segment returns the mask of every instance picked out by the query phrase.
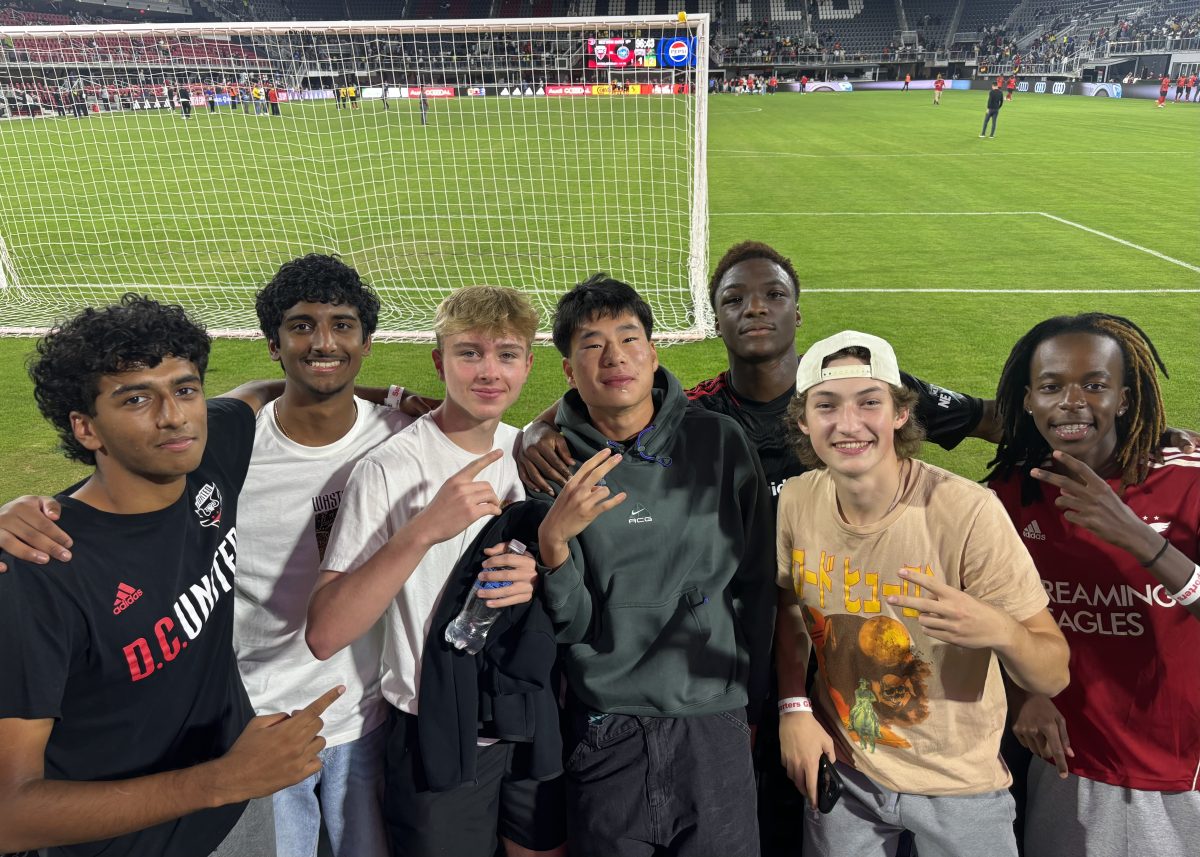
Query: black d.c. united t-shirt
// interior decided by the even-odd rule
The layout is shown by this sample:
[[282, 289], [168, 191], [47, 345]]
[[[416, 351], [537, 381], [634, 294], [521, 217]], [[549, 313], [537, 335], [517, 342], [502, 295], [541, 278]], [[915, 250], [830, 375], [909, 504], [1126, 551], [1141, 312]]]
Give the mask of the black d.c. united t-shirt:
[[[253, 715], [238, 673], [232, 645], [237, 499], [249, 464], [255, 425], [250, 407], [230, 398], [208, 402], [208, 442], [199, 468], [187, 477], [186, 491], [171, 507], [135, 516], [104, 513], [63, 495], [60, 527], [73, 538], [72, 561], [38, 566], [3, 557], [11, 571], [0, 578], [0, 718], [55, 719], [45, 754], [45, 777], [73, 781], [119, 780], [188, 767], [224, 755]], [[200, 812], [112, 840], [49, 849], [50, 855], [159, 855], [201, 857], [210, 853], [237, 822], [244, 803]]]

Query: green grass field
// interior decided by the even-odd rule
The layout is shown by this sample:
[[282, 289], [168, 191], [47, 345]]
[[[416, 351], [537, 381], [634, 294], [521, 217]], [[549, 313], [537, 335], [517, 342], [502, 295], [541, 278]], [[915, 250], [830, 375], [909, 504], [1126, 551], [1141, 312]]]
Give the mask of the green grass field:
[[[1173, 374], [1163, 386], [1172, 424], [1200, 427], [1200, 241], [1200, 107], [1176, 104], [1156, 111], [1150, 102], [1026, 95], [1002, 110], [996, 139], [978, 139], [985, 93], [947, 92], [937, 109], [926, 92], [837, 95], [718, 96], [709, 101], [710, 264], [732, 243], [749, 237], [770, 242], [794, 260], [803, 280], [801, 346], [850, 325], [891, 339], [907, 370], [972, 395], [990, 396], [1003, 361], [1018, 335], [1049, 315], [1095, 309], [1130, 316], [1148, 331]], [[1, 339], [0, 497], [60, 489], [81, 473], [54, 452], [54, 438], [36, 412], [23, 368], [31, 340]], [[58, 249], [74, 244], [97, 273], [113, 246], [78, 211], [86, 202], [63, 185], [64, 133], [98, 135], [99, 122], [74, 132], [65, 121], [0, 125], [0, 168], [8, 181], [45, 182], [51, 197], [76, 207], [60, 226], [43, 217], [41, 228], [54, 231]], [[294, 230], [311, 229], [314, 250], [338, 250], [337, 230], [357, 227], [326, 212], [310, 227], [302, 211], [287, 209], [288, 189], [312, 178], [285, 154], [286, 133], [251, 149], [256, 157], [275, 144], [281, 155], [253, 179], [253, 192], [272, 215], [287, 214]], [[154, 167], [166, 211], [160, 221], [122, 227], [163, 232], [149, 252], [162, 271], [186, 272], [192, 262], [181, 235], [220, 213], [168, 182], [169, 169]], [[440, 393], [425, 346], [383, 344], [368, 361], [361, 380], [369, 384], [401, 383], [424, 392]], [[249, 378], [275, 376], [261, 341], [220, 341], [215, 350], [207, 388], [215, 394]], [[441, 143], [421, 152], [411, 124], [375, 125], [357, 116], [345, 131], [347, 151], [386, 148], [434, 163], [448, 156]], [[180, 160], [179, 132], [164, 115], [110, 117], [124, 123], [107, 156], [138, 146]], [[688, 384], [710, 376], [726, 365], [720, 341], [666, 348], [662, 361]], [[531, 381], [511, 421], [524, 422], [562, 391], [557, 352], [539, 348]], [[424, 236], [426, 251], [504, 255], [505, 229], [489, 233], [476, 221], [464, 222], [456, 236]], [[415, 195], [400, 187], [385, 201], [388, 212], [470, 211], [470, 203], [436, 182]], [[930, 448], [925, 457], [970, 476], [981, 476], [990, 447], [970, 440], [950, 454]], [[373, 222], [376, 252], [413, 239], [414, 220], [379, 214]], [[237, 284], [236, 264], [261, 266], [269, 217], [245, 232], [256, 253], [239, 246], [222, 264]], [[494, 124], [485, 124], [477, 152], [515, 158], [529, 138], [499, 137]], [[603, 266], [621, 272], [630, 262], [608, 234], [597, 240]], [[518, 250], [551, 266], [564, 249], [534, 241]], [[127, 175], [109, 186], [96, 178], [94, 191], [118, 195], [140, 192]], [[597, 132], [563, 121], [555, 125], [548, 152], [570, 135]], [[581, 206], [598, 205], [578, 178], [560, 177]], [[638, 145], [646, 152], [654, 135], [642, 133]], [[635, 207], [628, 222], [649, 221]], [[336, 225], [327, 241], [323, 218]]]

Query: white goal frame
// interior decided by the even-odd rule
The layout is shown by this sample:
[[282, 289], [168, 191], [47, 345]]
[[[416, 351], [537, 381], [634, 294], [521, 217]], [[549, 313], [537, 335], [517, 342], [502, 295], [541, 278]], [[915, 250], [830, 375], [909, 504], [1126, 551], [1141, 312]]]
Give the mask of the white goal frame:
[[[563, 76], [582, 74], [584, 43], [589, 36], [633, 36], [640, 26], [650, 32], [684, 32], [695, 37], [694, 66], [678, 70], [686, 75], [690, 92], [660, 97], [692, 100], [686, 120], [691, 131], [690, 152], [680, 159], [680, 198], [687, 202], [677, 216], [687, 219], [678, 283], [655, 282], [663, 277], [623, 276], [655, 305], [656, 339], [664, 342], [698, 340], [715, 335], [715, 325], [708, 295], [708, 240], [707, 130], [710, 23], [708, 14], [693, 14], [683, 22], [675, 15], [573, 17], [569, 18], [475, 19], [428, 21], [265, 22], [0, 27], [0, 90], [7, 84], [9, 70], [22, 64], [6, 62], [5, 45], [13, 40], [61, 37], [89, 39], [117, 36], [166, 38], [183, 37], [227, 39], [234, 36], [267, 37], [298, 33], [348, 37], [378, 34], [412, 34], [420, 36], [458, 34], [553, 33], [561, 39], [573, 38], [577, 46], [574, 65]], [[33, 283], [22, 268], [22, 251], [5, 230], [6, 211], [0, 211], [0, 335], [38, 335], [49, 329], [39, 310], [34, 323], [21, 323], [34, 317], [25, 312], [31, 301], [39, 306], [52, 299], [57, 318], [73, 315], [99, 286], [77, 277], [75, 282]], [[236, 324], [225, 323], [178, 296], [191, 286], [131, 279], [127, 282], [101, 284], [107, 291], [143, 291], [194, 310], [215, 336], [256, 337], [260, 332], [240, 316]], [[663, 318], [651, 297], [660, 286], [690, 304], [683, 324]], [[428, 325], [402, 330], [387, 326], [382, 312], [378, 340], [427, 342], [434, 338]], [[546, 339], [549, 322], [545, 297], [549, 290], [566, 291], [573, 282], [531, 283], [530, 290], [537, 291], [544, 318], [539, 339]], [[405, 294], [403, 285], [381, 284], [350, 255], [349, 261], [375, 286], [385, 304]], [[0, 118], [0, 134], [9, 131], [8, 124], [41, 125], [37, 122]], [[392, 104], [406, 100], [396, 97], [402, 81], [389, 81]], [[361, 106], [380, 106], [377, 85], [371, 105], [360, 91]], [[85, 67], [99, 67], [99, 62], [89, 61], [74, 69], [83, 78]], [[662, 67], [645, 70], [653, 77], [668, 73]], [[114, 60], [113, 67], [130, 69], [129, 60]], [[13, 181], [0, 162], [0, 180]], [[447, 293], [465, 282], [452, 282], [443, 291]], [[593, 94], [591, 100], [623, 97]], [[471, 231], [472, 223], [463, 220], [461, 231]], [[466, 90], [470, 81], [458, 80], [455, 85]], [[603, 72], [595, 69], [592, 74], [602, 83]], [[284, 82], [284, 71], [279, 70], [275, 79]], [[612, 269], [600, 261], [595, 269]], [[46, 297], [57, 290], [61, 298]], [[329, 252], [317, 246], [313, 252]]]

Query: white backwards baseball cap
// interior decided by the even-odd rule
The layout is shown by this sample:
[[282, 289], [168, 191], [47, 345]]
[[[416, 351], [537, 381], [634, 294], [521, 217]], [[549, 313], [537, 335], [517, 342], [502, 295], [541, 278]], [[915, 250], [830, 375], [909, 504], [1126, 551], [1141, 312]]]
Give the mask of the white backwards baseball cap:
[[[796, 394], [798, 395], [823, 382], [843, 378], [874, 378], [898, 387], [903, 386], [895, 353], [887, 341], [877, 336], [850, 330], [846, 330], [813, 344], [802, 356], [796, 376]], [[866, 349], [870, 354], [870, 364], [850, 364], [823, 368], [823, 364], [831, 356], [852, 346]]]

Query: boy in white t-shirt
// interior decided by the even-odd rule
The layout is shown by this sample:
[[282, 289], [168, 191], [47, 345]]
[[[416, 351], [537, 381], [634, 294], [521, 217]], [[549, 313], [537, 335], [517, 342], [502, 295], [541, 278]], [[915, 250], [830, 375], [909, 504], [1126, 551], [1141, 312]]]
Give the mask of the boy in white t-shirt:
[[[311, 601], [306, 636], [313, 653], [325, 659], [357, 640], [385, 616], [382, 693], [394, 709], [388, 742], [385, 817], [396, 855], [454, 854], [458, 857], [492, 857], [499, 835], [509, 856], [559, 852], [565, 836], [561, 777], [545, 783], [522, 776], [512, 742], [500, 741], [478, 747], [476, 784], [436, 793], [423, 782], [416, 731], [421, 659], [434, 614], [454, 566], [490, 516], [499, 514], [505, 504], [525, 498], [512, 454], [519, 432], [500, 420], [519, 395], [533, 363], [531, 347], [539, 316], [522, 294], [512, 289], [480, 286], [456, 290], [440, 304], [435, 322], [438, 341], [432, 360], [447, 388], [443, 404], [364, 457], [352, 472]], [[532, 557], [507, 554], [503, 543], [490, 547], [488, 566], [481, 579], [511, 581], [490, 604], [499, 607], [530, 601], [536, 572]]]
[[370, 350], [381, 303], [355, 270], [333, 256], [312, 254], [285, 263], [256, 297], [256, 311], [272, 359], [281, 365], [285, 379], [282, 395], [258, 413], [252, 458], [242, 497], [234, 638], [240, 673], [256, 711], [293, 711], [314, 686], [341, 681], [348, 689], [341, 702], [325, 715], [321, 771], [273, 796], [277, 848], [280, 856], [315, 854], [324, 825], [335, 857], [386, 857], [388, 851], [382, 813], [383, 764], [386, 712], [378, 682], [383, 628], [377, 627], [325, 663], [314, 658], [304, 640], [307, 605], [349, 475], [359, 458], [410, 424], [413, 418], [399, 410], [371, 403], [355, 395], [355, 379]]
[[[795, 398], [787, 411], [799, 458], [814, 470], [786, 482], [779, 501], [777, 651], [782, 759], [795, 784], [816, 803], [819, 762], [825, 755], [845, 782], [842, 797], [828, 814], [814, 816], [804, 828], [804, 855], [892, 854], [903, 831], [911, 830], [922, 857], [1016, 855], [1010, 777], [998, 754], [1006, 714], [1000, 662], [1017, 685], [1052, 696], [1067, 685], [1067, 648], [1031, 560], [996, 497], [978, 485], [913, 458], [924, 434], [910, 416], [916, 395], [903, 388], [893, 349], [878, 337], [848, 330], [813, 345], [799, 363]], [[813, 703], [803, 696], [809, 651], [814, 644], [819, 671]]]

